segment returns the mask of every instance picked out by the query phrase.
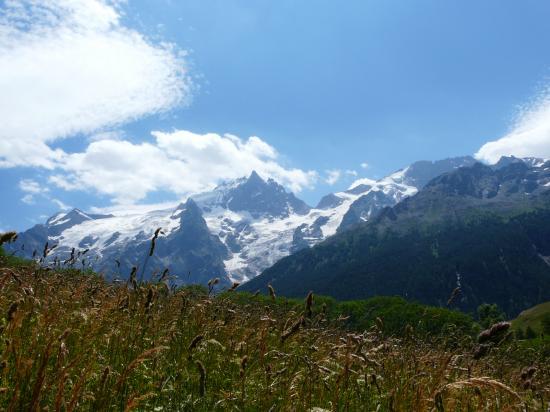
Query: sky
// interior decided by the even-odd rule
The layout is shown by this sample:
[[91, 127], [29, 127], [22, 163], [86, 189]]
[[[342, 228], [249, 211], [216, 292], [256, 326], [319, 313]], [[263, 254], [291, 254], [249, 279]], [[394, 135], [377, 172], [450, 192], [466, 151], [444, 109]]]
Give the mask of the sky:
[[550, 157], [550, 2], [543, 0], [461, 0], [439, 1], [349, 0], [345, 2], [318, 0], [6, 0], [0, 2], [0, 195], [0, 231], [25, 229], [60, 211], [76, 207], [89, 211], [126, 210], [166, 206], [213, 187], [221, 181], [246, 176], [254, 169], [264, 178], [273, 178], [313, 206], [325, 194], [345, 189], [356, 179], [382, 177], [417, 160], [431, 160], [474, 154], [481, 162], [494, 163], [503, 155]]

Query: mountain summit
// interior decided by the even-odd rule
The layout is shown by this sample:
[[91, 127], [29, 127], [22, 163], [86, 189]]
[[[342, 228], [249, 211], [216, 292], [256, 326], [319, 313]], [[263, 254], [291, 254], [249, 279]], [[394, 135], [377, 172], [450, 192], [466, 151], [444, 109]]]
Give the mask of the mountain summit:
[[237, 212], [247, 212], [255, 218], [266, 216], [277, 218], [283, 218], [295, 213], [301, 215], [307, 214], [310, 208], [306, 203], [299, 199], [293, 194], [286, 191], [283, 186], [272, 179], [265, 180], [260, 177], [256, 171], [253, 171], [248, 178], [242, 178], [221, 184], [212, 191], [192, 196], [194, 200], [198, 203], [203, 210], [211, 211], [217, 208], [221, 208]]
[[254, 170], [246, 181], [231, 190], [227, 194], [227, 209], [234, 211], [248, 211], [252, 216], [257, 217], [263, 215], [267, 215], [275, 217], [287, 217], [291, 214], [295, 213], [301, 215], [308, 214], [310, 207], [306, 203], [295, 197], [293, 193], [288, 193], [282, 186], [272, 179], [264, 181]]

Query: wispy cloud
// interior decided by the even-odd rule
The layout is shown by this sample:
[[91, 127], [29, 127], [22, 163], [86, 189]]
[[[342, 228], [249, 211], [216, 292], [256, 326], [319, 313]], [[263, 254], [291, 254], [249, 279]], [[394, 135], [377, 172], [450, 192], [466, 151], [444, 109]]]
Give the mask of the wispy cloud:
[[337, 183], [340, 179], [342, 176], [342, 171], [337, 169], [333, 169], [331, 170], [326, 170], [326, 174], [325, 181], [328, 185], [333, 185]]
[[50, 189], [42, 187], [39, 183], [32, 179], [24, 179], [19, 182], [19, 188], [24, 192], [31, 194], [37, 194], [46, 192]]
[[21, 199], [22, 202], [28, 205], [32, 205], [35, 204], [35, 199], [33, 195], [31, 194], [25, 194]]
[[53, 169], [67, 157], [63, 150], [52, 148], [51, 142], [79, 133], [89, 133], [136, 119], [145, 115], [169, 109], [190, 99], [192, 83], [186, 69], [185, 54], [173, 45], [152, 41], [137, 31], [126, 26], [121, 22], [120, 1], [96, 0], [6, 0], [0, 10], [0, 114], [0, 167], [35, 166]]
[[72, 209], [72, 207], [66, 204], [60, 200], [55, 198], [51, 198], [53, 199], [50, 199], [59, 209], [64, 211]]
[[50, 190], [42, 186], [39, 183], [32, 179], [24, 179], [19, 182], [19, 187], [21, 191], [25, 193], [21, 200], [24, 203], [28, 205], [32, 205], [36, 203], [35, 195], [46, 194]]
[[484, 144], [475, 155], [478, 159], [491, 163], [497, 162], [501, 156], [506, 156], [513, 155], [517, 157], [535, 157], [550, 158], [550, 89], [544, 92], [535, 102], [522, 109], [510, 132], [498, 139]]
[[369, 164], [366, 162], [364, 162], [360, 164], [361, 168], [366, 169], [367, 169], [369, 168]]
[[54, 204], [62, 210], [66, 210], [70, 209], [70, 207], [58, 199], [51, 197], [49, 188], [33, 179], [24, 179], [19, 181], [19, 188], [25, 195], [20, 199], [24, 204], [33, 205], [37, 203], [37, 199], [45, 200]]

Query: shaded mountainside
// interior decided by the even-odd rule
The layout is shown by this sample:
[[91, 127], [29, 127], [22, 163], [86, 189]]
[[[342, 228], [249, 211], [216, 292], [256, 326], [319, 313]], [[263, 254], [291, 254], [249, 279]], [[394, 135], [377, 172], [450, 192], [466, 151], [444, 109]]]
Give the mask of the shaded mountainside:
[[378, 295], [398, 295], [428, 304], [445, 305], [454, 289], [460, 287], [461, 292], [451, 304], [469, 312], [483, 302], [498, 303], [511, 317], [526, 308], [550, 299], [550, 162], [532, 168], [522, 161], [491, 168], [479, 164], [444, 174], [432, 180], [418, 194], [403, 201], [394, 207], [384, 209], [375, 219], [352, 230], [337, 235], [308, 250], [301, 251], [280, 261], [244, 286], [248, 291], [263, 290], [271, 284], [280, 295], [302, 297], [311, 290], [340, 299], [358, 299]]

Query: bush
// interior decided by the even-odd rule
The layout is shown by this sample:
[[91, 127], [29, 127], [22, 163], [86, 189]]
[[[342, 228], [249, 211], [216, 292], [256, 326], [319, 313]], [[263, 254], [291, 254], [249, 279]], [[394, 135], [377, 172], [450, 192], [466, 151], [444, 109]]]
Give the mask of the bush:
[[483, 328], [487, 328], [496, 323], [505, 320], [505, 315], [499, 307], [495, 304], [490, 304], [484, 303], [478, 307], [477, 311], [478, 319], [480, 324]]

